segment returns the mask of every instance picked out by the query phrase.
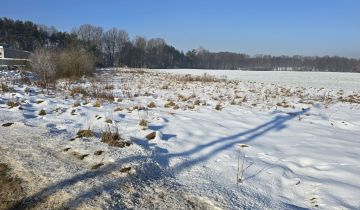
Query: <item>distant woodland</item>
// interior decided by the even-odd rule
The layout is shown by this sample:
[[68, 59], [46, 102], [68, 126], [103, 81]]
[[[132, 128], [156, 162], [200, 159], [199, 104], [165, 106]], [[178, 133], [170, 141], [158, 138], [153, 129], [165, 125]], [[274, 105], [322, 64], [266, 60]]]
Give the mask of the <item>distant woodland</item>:
[[8, 18], [0, 18], [0, 43], [5, 43], [15, 49], [27, 50], [32, 52], [39, 48], [58, 50], [74, 48], [93, 55], [96, 66], [103, 67], [124, 66], [142, 68], [179, 68], [214, 69], [228, 69], [233, 70], [237, 69], [258, 70], [306, 71], [326, 71], [349, 72], [360, 72], [360, 59], [356, 59], [334, 56], [327, 56], [319, 57], [294, 55], [296, 56], [282, 56], [260, 55], [251, 56], [243, 53], [223, 52], [211, 52], [203, 48], [195, 49], [185, 52], [177, 50], [174, 46], [167, 44], [163, 38], [153, 38], [149, 39], [139, 36], [130, 38], [127, 31], [114, 28], [105, 31], [102, 27], [85, 24], [73, 29], [71, 32], [62, 32], [53, 27], [38, 24], [28, 21], [13, 20]]

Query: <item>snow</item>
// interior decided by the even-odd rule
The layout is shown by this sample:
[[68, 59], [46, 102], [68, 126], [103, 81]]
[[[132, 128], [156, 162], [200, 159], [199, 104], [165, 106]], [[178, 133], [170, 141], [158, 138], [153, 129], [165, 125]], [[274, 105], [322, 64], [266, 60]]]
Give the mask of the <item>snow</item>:
[[[102, 69], [97, 76], [97, 81], [91, 78], [83, 78], [80, 82], [63, 81], [58, 84], [59, 89], [48, 94], [42, 92], [40, 88], [19, 83], [20, 73], [15, 71], [0, 71], [2, 83], [6, 81], [13, 89], [15, 94], [0, 92], [0, 123], [15, 122], [11, 127], [0, 126], [0, 159], [12, 167], [15, 174], [23, 179], [28, 198], [22, 200], [40, 208], [67, 206], [74, 208], [129, 208], [190, 209], [294, 209], [302, 208], [335, 209], [356, 209], [360, 207], [360, 166], [359, 162], [360, 146], [360, 104], [343, 101], [348, 97], [359, 97], [358, 74], [328, 73], [220, 71], [206, 70], [154, 70], [138, 71], [131, 69]], [[100, 107], [93, 107], [97, 100], [93, 98], [84, 99], [82, 95], [68, 96], [73, 87], [98, 88], [109, 85], [115, 87], [109, 90], [120, 101], [103, 101]], [[101, 142], [101, 134], [107, 127], [119, 129], [122, 137], [132, 143], [129, 147], [121, 148], [113, 147]], [[220, 80], [215, 82], [188, 81], [173, 72], [200, 75], [204, 73], [227, 76], [227, 81]], [[72, 139], [79, 130], [89, 128], [96, 133], [94, 137]], [[5, 103], [10, 100], [19, 100], [23, 109], [9, 108]], [[155, 130], [156, 138], [149, 141], [144, 137]], [[237, 181], [238, 172], [242, 165], [244, 169], [241, 181]], [[137, 109], [135, 107], [146, 107], [151, 101], [157, 105], [153, 108]], [[165, 107], [168, 101], [173, 101], [179, 108]], [[139, 125], [141, 118], [149, 122], [148, 128]], [[37, 114], [42, 108], [48, 113], [44, 117]], [[104, 165], [95, 170], [90, 168], [99, 163]], [[24, 92], [26, 86], [31, 89], [30, 95]], [[77, 158], [79, 154], [88, 155], [81, 160]], [[127, 167], [131, 167], [127, 173], [120, 171]], [[214, 109], [217, 104], [221, 104], [221, 110]], [[323, 79], [321, 83], [315, 83], [319, 77]], [[112, 124], [106, 123], [106, 119], [112, 119]], [[103, 151], [102, 155], [94, 155], [98, 151]], [[75, 102], [80, 102], [80, 106], [74, 107]], [[113, 111], [121, 106], [122, 111]]]
[[158, 71], [165, 72], [180, 74], [187, 74], [202, 75], [205, 73], [217, 76], [226, 76], [227, 79], [231, 79], [247, 81], [251, 81], [273, 83], [294, 86], [335, 89], [336, 90], [353, 90], [360, 91], [360, 74], [356, 73], [350, 73], [346, 72], [342, 73], [338, 72], [306, 72], [284, 71], [256, 71], [234, 70], [212, 70], [190, 69], [158, 69]]

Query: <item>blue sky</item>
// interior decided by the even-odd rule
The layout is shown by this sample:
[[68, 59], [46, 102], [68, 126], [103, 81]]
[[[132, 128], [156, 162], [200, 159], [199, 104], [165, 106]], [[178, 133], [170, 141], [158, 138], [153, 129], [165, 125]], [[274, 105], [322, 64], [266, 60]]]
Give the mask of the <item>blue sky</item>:
[[86, 23], [101, 26], [107, 29], [114, 27], [127, 30], [131, 37], [141, 35], [147, 38], [159, 37], [164, 38], [167, 42], [184, 51], [202, 46], [212, 51], [228, 51], [248, 53], [252, 55], [256, 54], [291, 55], [297, 54], [306, 55], [336, 55], [360, 58], [360, 0], [176, 0], [130, 0], [124, 1], [96, 0], [58, 0], [54, 1], [46, 0], [8, 0], [1, 3], [0, 17], [9, 17], [15, 19], [28, 20], [49, 26], [53, 25], [60, 30], [69, 31], [74, 27]]

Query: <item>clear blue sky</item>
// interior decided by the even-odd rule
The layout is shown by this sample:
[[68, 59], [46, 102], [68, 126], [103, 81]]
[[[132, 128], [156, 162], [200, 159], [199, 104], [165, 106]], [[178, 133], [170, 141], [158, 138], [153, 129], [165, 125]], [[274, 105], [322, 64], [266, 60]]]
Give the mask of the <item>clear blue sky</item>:
[[33, 22], [55, 27], [64, 31], [69, 31], [74, 27], [86, 23], [101, 26], [107, 29], [114, 27], [127, 30], [131, 37], [141, 35], [147, 38], [159, 37], [164, 38], [167, 42], [184, 51], [202, 46], [212, 51], [223, 51], [244, 52], [252, 55], [256, 54], [291, 55], [295, 54], [308, 55], [336, 55], [360, 58], [360, 0], [175, 0], [99, 0], [95, 1], [91, 0], [5, 0], [0, 3], [0, 17], [9, 17], [14, 19], [29, 20]]

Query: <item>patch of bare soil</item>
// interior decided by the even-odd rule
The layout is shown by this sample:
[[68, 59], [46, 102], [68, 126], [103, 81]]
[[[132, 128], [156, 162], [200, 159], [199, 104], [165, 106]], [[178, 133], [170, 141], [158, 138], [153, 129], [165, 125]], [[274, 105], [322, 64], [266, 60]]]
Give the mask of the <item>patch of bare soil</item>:
[[23, 190], [21, 186], [21, 179], [14, 177], [10, 175], [10, 170], [6, 164], [0, 163], [0, 210], [10, 209], [16, 203], [23, 198], [24, 194]]

